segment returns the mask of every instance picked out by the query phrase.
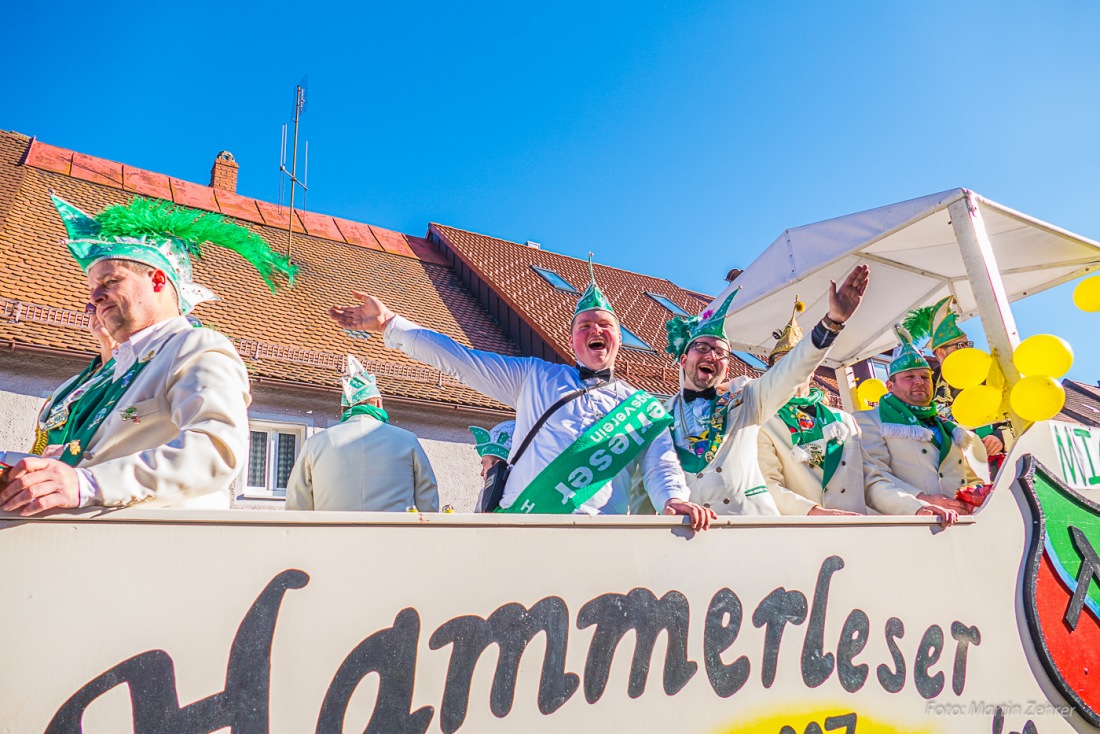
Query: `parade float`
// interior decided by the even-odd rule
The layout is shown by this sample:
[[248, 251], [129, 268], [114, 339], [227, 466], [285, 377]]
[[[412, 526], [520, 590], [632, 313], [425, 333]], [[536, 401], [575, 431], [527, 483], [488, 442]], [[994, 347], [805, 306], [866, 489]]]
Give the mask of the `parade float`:
[[15, 732], [505, 732], [589, 731], [814, 734], [821, 732], [1100, 732], [1100, 430], [1038, 418], [1057, 401], [1014, 389], [1032, 374], [1021, 375], [1013, 356], [1020, 344], [1009, 303], [1087, 274], [1100, 264], [1100, 245], [958, 189], [785, 232], [735, 281], [741, 289], [727, 327], [740, 349], [765, 352], [771, 328], [787, 319], [794, 294], [821, 297], [857, 263], [870, 263], [874, 276], [864, 304], [830, 352], [848, 407], [860, 407], [846, 366], [893, 347], [891, 326], [908, 310], [953, 295], [965, 318], [979, 316], [990, 347], [981, 386], [996, 391], [996, 415], [1007, 415], [1018, 436], [982, 509], [945, 531], [926, 517], [834, 517], [722, 518], [709, 532], [693, 534], [678, 518], [265, 512], [133, 509], [0, 519], [0, 732]]

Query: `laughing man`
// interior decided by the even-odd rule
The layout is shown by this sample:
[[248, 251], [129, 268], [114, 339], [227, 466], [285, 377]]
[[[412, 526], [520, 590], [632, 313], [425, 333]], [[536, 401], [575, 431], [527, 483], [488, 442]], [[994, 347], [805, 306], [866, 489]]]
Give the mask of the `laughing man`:
[[[464, 347], [445, 335], [426, 329], [393, 312], [376, 297], [353, 291], [358, 305], [331, 307], [329, 314], [341, 327], [384, 333], [385, 344], [455, 377], [475, 390], [516, 409], [515, 439], [510, 456], [514, 463], [500, 503], [501, 511], [531, 513], [626, 514], [632, 473], [640, 474], [649, 500], [665, 514], [688, 516], [694, 529], [707, 529], [714, 513], [688, 501], [689, 493], [668, 431], [669, 417], [657, 399], [615, 378], [614, 366], [621, 342], [620, 325], [611, 305], [596, 284], [590, 261], [590, 284], [577, 303], [571, 325], [571, 345], [577, 359], [577, 366], [550, 363], [536, 358], [515, 358]], [[517, 458], [517, 454], [543, 414], [547, 419], [532, 437], [528, 448]], [[555, 408], [555, 404], [573, 394], [572, 398]]]
[[[684, 390], [665, 404], [674, 421], [672, 428], [673, 439], [691, 491], [692, 500], [723, 515], [780, 515], [758, 463], [758, 436], [761, 427], [811, 375], [827, 354], [829, 347], [860, 304], [868, 283], [869, 269], [863, 264], [853, 270], [839, 289], [831, 283], [828, 314], [814, 327], [810, 338], [800, 342], [789, 355], [761, 377], [722, 391], [717, 388], [726, 381], [731, 346], [725, 330], [726, 313], [737, 291], [732, 292], [718, 310], [686, 319], [680, 316], [668, 322], [669, 351], [680, 360]], [[635, 493], [633, 506], [641, 513], [650, 510]]]

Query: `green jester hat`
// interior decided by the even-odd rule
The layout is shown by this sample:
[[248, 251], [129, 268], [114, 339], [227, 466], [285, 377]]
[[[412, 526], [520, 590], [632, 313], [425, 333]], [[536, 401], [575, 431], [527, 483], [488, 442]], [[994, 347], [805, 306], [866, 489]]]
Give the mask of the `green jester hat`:
[[952, 308], [956, 298], [950, 295], [931, 306], [915, 309], [909, 312], [901, 325], [909, 331], [914, 341], [918, 341], [926, 337], [930, 338], [927, 347], [932, 350], [967, 336], [956, 324], [958, 316]]
[[365, 369], [361, 362], [355, 356], [346, 355], [345, 375], [341, 379], [342, 394], [341, 399], [341, 406], [347, 408], [362, 404], [373, 398], [380, 398], [381, 394], [376, 381], [376, 377]]
[[896, 374], [915, 369], [930, 369], [929, 364], [923, 355], [913, 346], [913, 339], [906, 328], [900, 324], [893, 327], [900, 343], [893, 353], [893, 358], [888, 369], [888, 374], [891, 378]]
[[732, 291], [717, 309], [707, 309], [695, 316], [689, 317], [677, 316], [666, 323], [668, 345], [666, 351], [678, 358], [684, 354], [692, 342], [703, 336], [711, 336], [729, 342], [725, 327], [727, 312], [740, 287]]
[[602, 310], [614, 314], [615, 313], [610, 302], [599, 288], [595, 280], [593, 264], [592, 261], [593, 255], [590, 251], [588, 259], [588, 263], [590, 274], [590, 283], [577, 302], [573, 316], [574, 321], [581, 312], [593, 310]]
[[468, 427], [476, 440], [476, 449], [480, 457], [493, 456], [504, 460], [508, 460], [515, 428], [515, 420], [510, 420], [498, 424], [489, 430], [474, 426]]
[[178, 207], [168, 202], [138, 197], [128, 204], [110, 206], [93, 218], [74, 206], [51, 193], [51, 198], [67, 230], [66, 244], [72, 256], [85, 272], [94, 265], [105, 260], [135, 261], [163, 271], [175, 286], [181, 313], [186, 315], [200, 302], [218, 299], [211, 291], [193, 281], [192, 257], [202, 257], [202, 246], [207, 243], [232, 250], [253, 265], [274, 293], [275, 287], [274, 277], [280, 272], [291, 285], [297, 269], [286, 257], [274, 252], [265, 240], [245, 227], [228, 222], [219, 214]]

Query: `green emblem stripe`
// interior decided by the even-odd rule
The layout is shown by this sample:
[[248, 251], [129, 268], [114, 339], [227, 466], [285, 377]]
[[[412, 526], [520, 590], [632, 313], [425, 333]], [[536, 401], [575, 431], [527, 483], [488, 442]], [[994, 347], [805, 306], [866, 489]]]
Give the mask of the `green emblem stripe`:
[[552, 514], [570, 514], [598, 492], [660, 434], [671, 426], [672, 418], [657, 399], [643, 391], [637, 391], [625, 399], [604, 417], [591, 426], [539, 473], [508, 508], [500, 508], [499, 512]]
[[756, 486], [745, 491], [745, 496], [748, 497], [754, 496], [759, 494], [766, 493], [767, 489], [766, 485]]

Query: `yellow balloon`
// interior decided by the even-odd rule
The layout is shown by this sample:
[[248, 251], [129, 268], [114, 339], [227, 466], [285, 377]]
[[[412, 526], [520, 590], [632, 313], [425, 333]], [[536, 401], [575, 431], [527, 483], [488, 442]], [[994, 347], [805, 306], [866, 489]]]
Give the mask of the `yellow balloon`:
[[877, 402], [888, 392], [887, 388], [884, 382], [877, 378], [871, 378], [862, 381], [857, 388], [857, 396], [863, 401], [868, 403]]
[[954, 351], [946, 357], [941, 367], [941, 373], [944, 379], [952, 386], [959, 389], [967, 389], [981, 384], [986, 378], [989, 373], [992, 362], [991, 356], [984, 351], [974, 348], [967, 348]]
[[1013, 361], [1020, 374], [1026, 376], [1042, 376], [1057, 378], [1064, 376], [1073, 364], [1073, 350], [1063, 338], [1048, 334], [1038, 334], [1030, 337], [1021, 342], [1013, 354]]
[[999, 416], [999, 409], [1001, 401], [1001, 391], [996, 388], [984, 385], [977, 385], [962, 390], [954, 399], [951, 409], [954, 420], [966, 428], [975, 428], [995, 422]]
[[1075, 305], [1080, 309], [1086, 312], [1093, 312], [1100, 311], [1100, 276], [1093, 276], [1081, 281], [1076, 287], [1074, 291], [1073, 298]]
[[1010, 403], [1013, 410], [1023, 419], [1029, 421], [1040, 421], [1052, 419], [1062, 408], [1065, 402], [1065, 390], [1058, 381], [1048, 376], [1029, 376], [1020, 380], [1012, 389], [1010, 395]]

